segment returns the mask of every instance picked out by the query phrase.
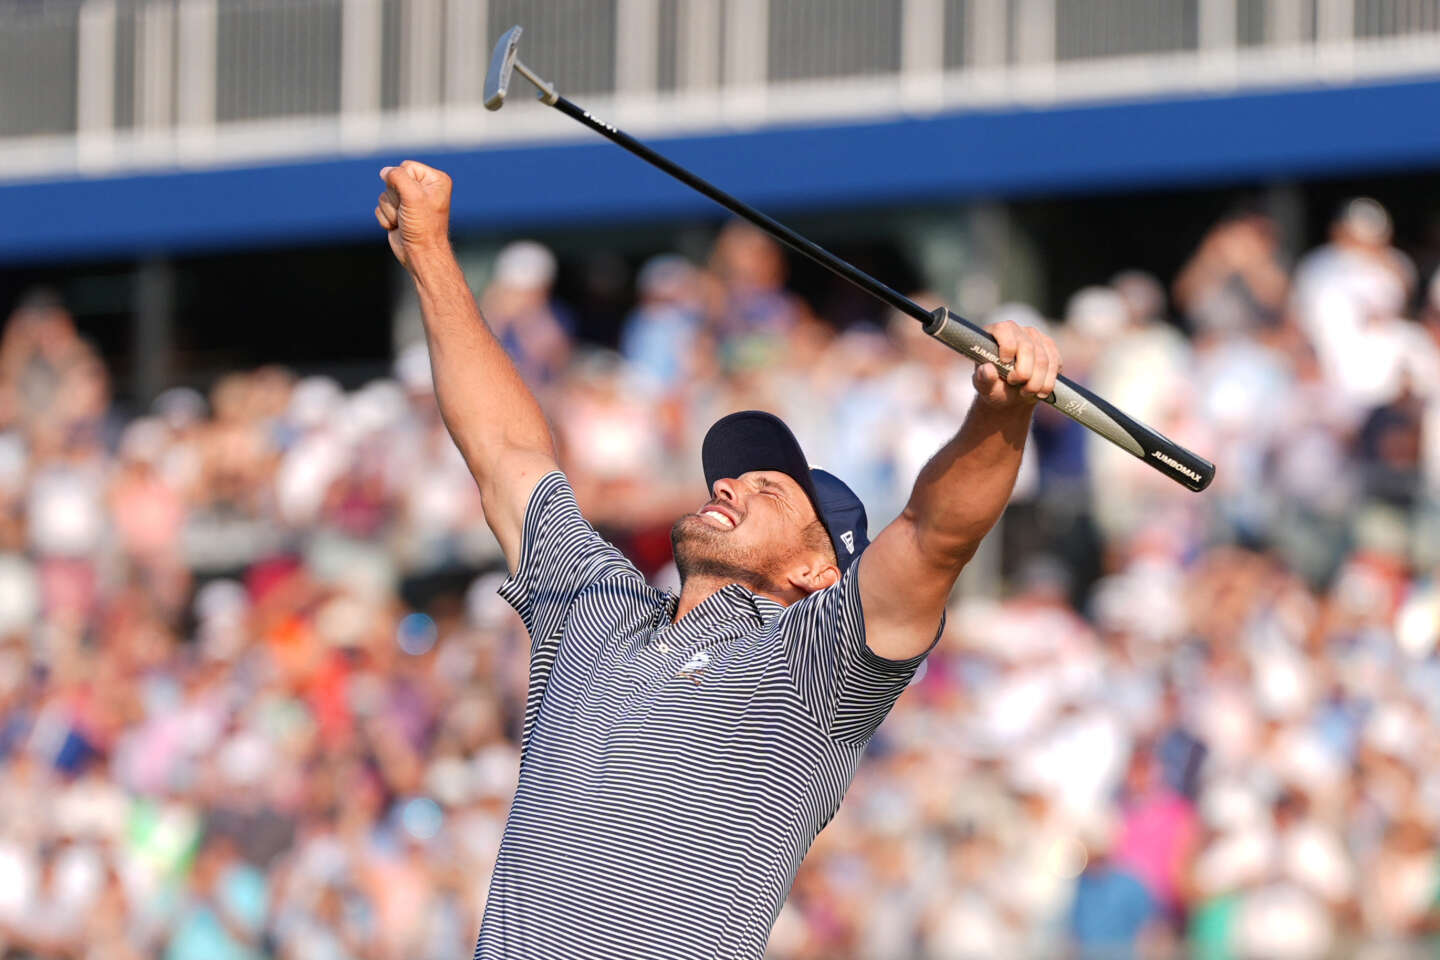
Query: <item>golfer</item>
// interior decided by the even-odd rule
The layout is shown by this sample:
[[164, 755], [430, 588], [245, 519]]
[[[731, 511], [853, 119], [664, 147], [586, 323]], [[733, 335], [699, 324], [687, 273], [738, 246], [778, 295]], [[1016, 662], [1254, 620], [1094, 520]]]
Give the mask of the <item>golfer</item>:
[[448, 241], [451, 180], [440, 171], [411, 161], [387, 169], [376, 215], [419, 291], [440, 411], [482, 494], [486, 516], [511, 571], [500, 593], [518, 610], [532, 639], [519, 780], [494, 871], [475, 956], [479, 958], [759, 958], [804, 854], [840, 804], [867, 743], [940, 635], [947, 597], [958, 575], [1004, 507], [1013, 487], [1034, 404], [1052, 389], [1061, 363], [1053, 341], [1037, 331], [1005, 323], [989, 328], [1014, 371], [1004, 379], [992, 364], [975, 370], [976, 402], [958, 432], [922, 470], [904, 513], [870, 541], [864, 507], [841, 480], [809, 464], [789, 429], [770, 414], [747, 410], [720, 419], [704, 438], [702, 457], [710, 497], [672, 527], [674, 554], [682, 585], [678, 596], [656, 589], [582, 518], [540, 408], [481, 317]]

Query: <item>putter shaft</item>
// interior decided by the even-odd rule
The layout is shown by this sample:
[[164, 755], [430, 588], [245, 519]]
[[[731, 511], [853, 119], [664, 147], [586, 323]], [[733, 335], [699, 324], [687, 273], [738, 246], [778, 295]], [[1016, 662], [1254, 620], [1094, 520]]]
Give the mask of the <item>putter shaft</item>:
[[[1014, 367], [998, 358], [996, 341], [988, 332], [943, 307], [932, 312], [772, 218], [694, 174], [614, 126], [599, 119], [565, 97], [521, 63], [515, 53], [521, 27], [509, 30], [498, 43], [490, 74], [498, 79], [498, 96], [487, 96], [486, 105], [495, 110], [503, 103], [505, 80], [511, 67], [537, 87], [540, 99], [761, 229], [784, 244], [924, 325], [926, 333], [977, 363], [993, 363], [1006, 375]], [[1215, 465], [1123, 412], [1095, 394], [1061, 374], [1045, 402], [1191, 490], [1203, 491], [1214, 477]]]

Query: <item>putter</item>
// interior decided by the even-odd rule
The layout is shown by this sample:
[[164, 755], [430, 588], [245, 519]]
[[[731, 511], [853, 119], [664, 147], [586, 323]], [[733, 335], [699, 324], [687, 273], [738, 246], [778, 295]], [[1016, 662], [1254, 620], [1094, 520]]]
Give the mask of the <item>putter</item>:
[[[761, 212], [686, 170], [617, 128], [598, 119], [563, 96], [518, 59], [518, 47], [523, 29], [517, 25], [504, 32], [494, 50], [483, 93], [486, 108], [498, 111], [504, 104], [512, 71], [520, 73], [537, 88], [538, 98], [765, 231], [771, 236], [887, 304], [922, 323], [927, 334], [977, 363], [993, 363], [1007, 376], [1013, 366], [999, 360], [996, 341], [989, 333], [944, 307], [929, 311], [905, 296]], [[1131, 417], [1091, 391], [1060, 374], [1050, 395], [1044, 399], [1063, 413], [1192, 491], [1203, 491], [1214, 478], [1215, 465]]]

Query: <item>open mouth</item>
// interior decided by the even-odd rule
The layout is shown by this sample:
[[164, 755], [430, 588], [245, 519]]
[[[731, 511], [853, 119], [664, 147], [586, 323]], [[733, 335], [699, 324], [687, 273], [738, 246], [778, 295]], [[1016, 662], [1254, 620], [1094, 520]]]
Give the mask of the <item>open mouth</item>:
[[730, 530], [735, 528], [735, 521], [728, 515], [714, 508], [705, 508], [698, 515], [720, 526], [724, 529]]

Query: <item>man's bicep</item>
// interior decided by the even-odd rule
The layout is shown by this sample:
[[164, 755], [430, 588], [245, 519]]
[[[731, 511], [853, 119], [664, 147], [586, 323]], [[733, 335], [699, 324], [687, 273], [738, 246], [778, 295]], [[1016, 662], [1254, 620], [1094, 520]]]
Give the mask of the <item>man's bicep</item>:
[[950, 592], [963, 564], [924, 550], [915, 526], [902, 515], [886, 527], [869, 545], [859, 559], [858, 583], [864, 614], [866, 645], [876, 655], [889, 660], [907, 660], [923, 653], [934, 644]]
[[522, 559], [524, 523], [527, 509], [537, 485], [542, 478], [558, 469], [555, 460], [546, 453], [524, 450], [517, 450], [497, 459], [487, 472], [483, 481], [477, 480], [487, 523], [501, 546], [508, 572], [513, 576], [518, 570]]

